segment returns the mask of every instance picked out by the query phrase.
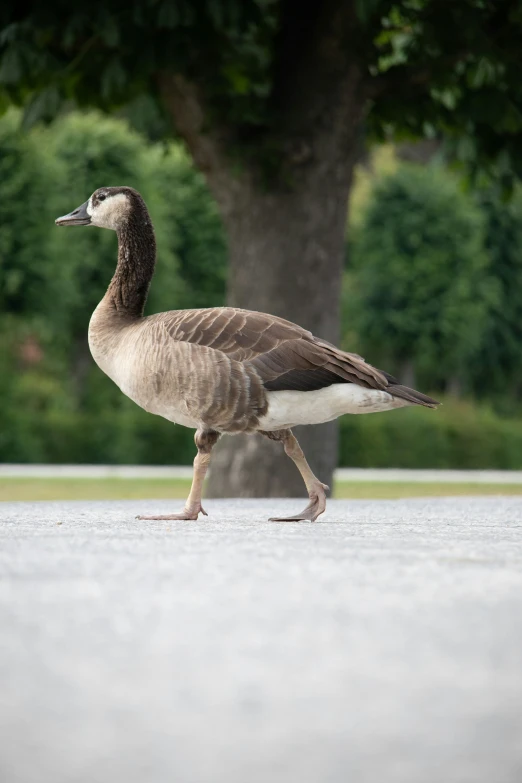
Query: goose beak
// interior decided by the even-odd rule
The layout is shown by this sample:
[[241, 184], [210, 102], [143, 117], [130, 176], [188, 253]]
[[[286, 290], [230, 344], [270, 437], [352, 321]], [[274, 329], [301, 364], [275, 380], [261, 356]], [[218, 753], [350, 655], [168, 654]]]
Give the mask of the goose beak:
[[89, 225], [91, 222], [91, 218], [87, 211], [87, 209], [89, 202], [87, 201], [75, 210], [66, 215], [59, 217], [55, 220], [55, 225], [60, 226]]

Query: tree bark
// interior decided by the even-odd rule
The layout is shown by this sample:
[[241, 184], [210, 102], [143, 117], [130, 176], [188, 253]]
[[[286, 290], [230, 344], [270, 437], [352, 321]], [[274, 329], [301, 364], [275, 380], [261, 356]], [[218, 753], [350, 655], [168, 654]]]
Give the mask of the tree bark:
[[[178, 132], [183, 136], [197, 165], [204, 173], [220, 209], [227, 233], [230, 259], [228, 301], [231, 306], [268, 312], [285, 318], [334, 343], [339, 339], [341, 281], [349, 194], [365, 102], [358, 67], [347, 60], [344, 34], [353, 21], [346, 5], [329, 2], [309, 6], [317, 9], [317, 18], [307, 17], [298, 29], [283, 24], [273, 99], [273, 115], [278, 119], [267, 139], [257, 140], [258, 159], [252, 153], [252, 144], [243, 149], [235, 128], [208, 124], [203, 90], [176, 74], [161, 74], [160, 91]], [[207, 494], [217, 497], [301, 496], [304, 491], [302, 479], [279, 445], [258, 436], [236, 436], [222, 439], [214, 451]], [[297, 429], [296, 433], [311, 466], [321, 480], [330, 484], [337, 461], [338, 443], [337, 422]], [[260, 162], [267, 149], [274, 151], [278, 171], [269, 178]], [[339, 8], [337, 15], [324, 13], [327, 5]], [[291, 12], [288, 19], [304, 20], [304, 15]], [[232, 155], [243, 151], [239, 165]], [[295, 0], [288, 0], [289, 13]]]
[[[263, 193], [256, 189], [244, 190], [237, 206], [226, 218], [230, 257], [229, 305], [267, 312], [291, 320], [334, 343], [339, 340], [340, 294], [348, 194], [351, 177], [348, 156], [329, 172], [319, 172], [314, 183], [303, 183], [299, 189], [290, 193]], [[249, 436], [237, 436], [221, 441], [211, 467], [208, 491], [213, 496], [299, 496], [303, 494], [302, 479], [278, 444]], [[337, 460], [338, 445], [337, 422], [313, 427], [297, 428], [296, 434], [313, 470], [321, 480], [330, 483]]]

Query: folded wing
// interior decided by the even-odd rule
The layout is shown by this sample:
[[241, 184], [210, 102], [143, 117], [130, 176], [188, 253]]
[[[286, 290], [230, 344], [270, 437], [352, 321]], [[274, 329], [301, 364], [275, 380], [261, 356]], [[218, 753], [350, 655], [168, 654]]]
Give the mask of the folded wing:
[[267, 391], [289, 390], [312, 391], [337, 383], [355, 383], [366, 388], [387, 389], [390, 383], [389, 376], [366, 363], [360, 356], [342, 351], [329, 343], [313, 336], [310, 332], [281, 318], [262, 313], [231, 308], [214, 308], [209, 309], [175, 312], [162, 314], [167, 330], [174, 340], [205, 346], [224, 353], [234, 360], [249, 364], [255, 368]]

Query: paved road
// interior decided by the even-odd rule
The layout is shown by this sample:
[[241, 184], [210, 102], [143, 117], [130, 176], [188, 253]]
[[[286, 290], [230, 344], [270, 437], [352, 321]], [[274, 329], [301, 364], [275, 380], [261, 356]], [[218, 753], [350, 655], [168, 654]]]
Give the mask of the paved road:
[[522, 778], [522, 500], [517, 498], [333, 502], [323, 524], [277, 524], [264, 522], [269, 513], [295, 510], [295, 501], [208, 501], [212, 517], [197, 523], [145, 523], [134, 520], [134, 513], [171, 508], [166, 502], [0, 504], [0, 780], [4, 783], [262, 783], [518, 783]]

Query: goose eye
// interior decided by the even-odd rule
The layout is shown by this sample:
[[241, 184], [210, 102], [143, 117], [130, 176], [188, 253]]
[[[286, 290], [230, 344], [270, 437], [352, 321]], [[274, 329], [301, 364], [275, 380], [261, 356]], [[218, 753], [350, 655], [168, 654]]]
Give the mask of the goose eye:
[[100, 201], [104, 201], [106, 199], [106, 195], [102, 194], [101, 193], [98, 197], [99, 202]]

